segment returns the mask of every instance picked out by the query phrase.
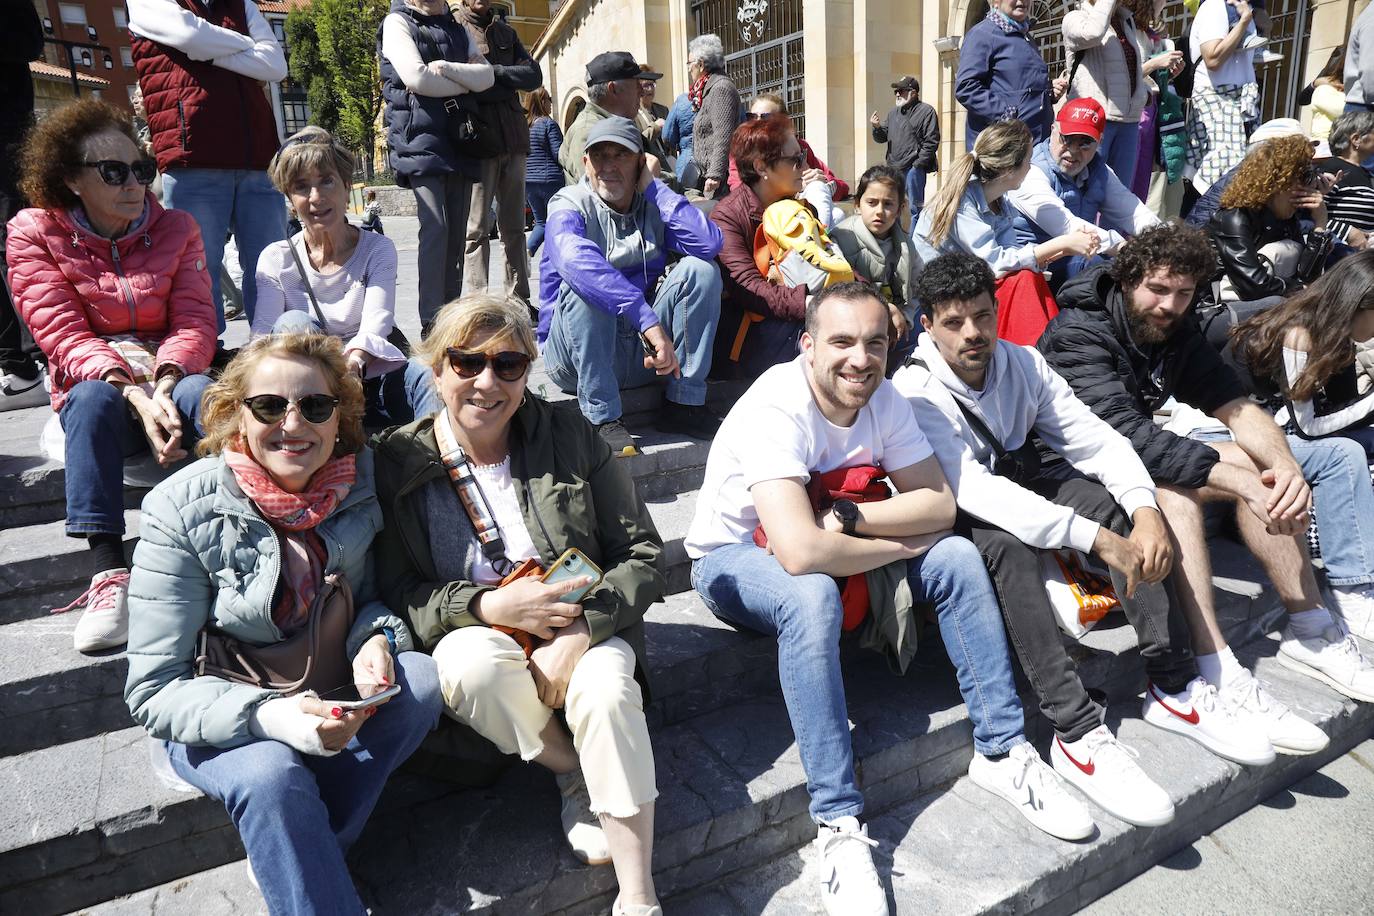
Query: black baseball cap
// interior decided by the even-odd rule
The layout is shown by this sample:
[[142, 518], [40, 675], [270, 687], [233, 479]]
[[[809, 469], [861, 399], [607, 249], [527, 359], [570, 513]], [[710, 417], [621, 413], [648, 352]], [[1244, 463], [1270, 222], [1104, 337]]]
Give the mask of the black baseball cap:
[[617, 51], [598, 54], [586, 66], [586, 83], [590, 85], [624, 79], [660, 79], [664, 74], [651, 71], [644, 71], [629, 52]]
[[906, 76], [895, 82], [890, 85], [895, 90], [914, 90], [919, 92], [919, 83], [915, 77], [911, 76]]

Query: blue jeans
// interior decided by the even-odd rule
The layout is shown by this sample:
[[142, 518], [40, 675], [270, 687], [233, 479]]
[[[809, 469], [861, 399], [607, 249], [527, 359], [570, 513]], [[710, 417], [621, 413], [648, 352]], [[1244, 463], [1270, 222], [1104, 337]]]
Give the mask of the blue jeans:
[[526, 182], [527, 201], [533, 214], [533, 227], [527, 241], [527, 251], [532, 257], [544, 240], [548, 203], [552, 196], [564, 186], [563, 181], [553, 182]]
[[194, 217], [201, 231], [220, 334], [225, 330], [224, 313], [220, 283], [220, 268], [227, 234], [232, 227], [243, 277], [243, 297], [245, 317], [251, 324], [256, 304], [255, 269], [261, 250], [286, 238], [286, 200], [272, 184], [265, 171], [185, 168], [171, 170], [163, 174], [164, 203], [167, 207], [187, 211]]
[[[431, 368], [419, 359], [411, 357], [404, 366], [393, 370], [385, 375], [364, 380], [364, 399], [369, 415], [380, 414], [378, 425], [405, 425], [417, 418], [431, 415], [443, 408]], [[273, 324], [272, 334], [325, 333], [319, 321], [307, 311], [292, 310], [283, 313]]]
[[924, 204], [927, 175], [924, 169], [917, 166], [913, 166], [907, 169], [905, 177], [905, 187], [911, 219], [911, 230], [914, 231], [921, 210]]
[[1138, 122], [1122, 122], [1108, 120], [1104, 131], [1097, 154], [1115, 174], [1118, 179], [1129, 189], [1133, 181], [1139, 152], [1139, 135], [1140, 127]]
[[[720, 546], [693, 563], [692, 584], [710, 610], [728, 624], [777, 637], [780, 682], [807, 778], [812, 820], [823, 822], [861, 813], [864, 801], [856, 783], [839, 654], [840, 628], [843, 612], [836, 580], [825, 574], [789, 575], [775, 558], [751, 543]], [[974, 746], [981, 755], [998, 755], [1025, 741], [1023, 712], [1014, 684], [1008, 645], [996, 596], [978, 550], [965, 538], [949, 536], [907, 566], [914, 601], [935, 603], [941, 632], [973, 724]]]
[[[125, 460], [150, 450], [141, 422], [116, 388], [103, 380], [81, 381], [69, 391], [59, 415], [65, 438], [66, 534], [79, 537], [97, 534], [121, 535], [125, 532], [124, 515], [123, 469]], [[199, 419], [203, 392], [211, 382], [209, 376], [197, 374], [184, 377], [173, 389], [172, 397], [180, 415], [183, 431], [182, 446], [190, 452], [201, 437]]]
[[[591, 423], [600, 424], [622, 417], [620, 389], [638, 387], [654, 381], [658, 376], [643, 365], [644, 353], [632, 320], [602, 310], [583, 299], [565, 283], [560, 289], [543, 353], [548, 377], [565, 392], [576, 392], [582, 413]], [[706, 397], [706, 382], [711, 364], [713, 343], [720, 316], [721, 278], [714, 262], [686, 256], [671, 267], [655, 293], [650, 292], [655, 313], [674, 346], [681, 368], [682, 378], [668, 378], [665, 395], [669, 401], [684, 405], [704, 405]]]
[[208, 796], [222, 801], [242, 840], [266, 905], [272, 914], [361, 914], [365, 911], [355, 890], [343, 856], [360, 834], [389, 776], [417, 747], [437, 722], [442, 705], [436, 665], [427, 654], [406, 651], [395, 658], [396, 677], [403, 690], [377, 710], [339, 755], [329, 757], [304, 755], [277, 741], [260, 739], [233, 748], [193, 747], [166, 741], [168, 755], [175, 773]]

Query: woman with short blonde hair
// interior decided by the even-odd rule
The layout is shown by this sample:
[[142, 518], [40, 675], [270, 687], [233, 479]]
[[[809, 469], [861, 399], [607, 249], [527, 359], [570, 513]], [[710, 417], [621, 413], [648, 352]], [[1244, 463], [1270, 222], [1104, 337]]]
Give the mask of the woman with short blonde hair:
[[[377, 571], [392, 608], [407, 618], [421, 645], [434, 655], [448, 714], [500, 749], [553, 770], [563, 796], [561, 824], [575, 855], [592, 864], [612, 863], [620, 886], [612, 913], [638, 916], [660, 914], [650, 869], [656, 777], [644, 710], [644, 611], [665, 592], [657, 563], [662, 543], [630, 476], [573, 400], [549, 403], [527, 391], [529, 371], [537, 350], [523, 301], [476, 294], [445, 305], [417, 354], [433, 371], [445, 409], [385, 435], [376, 444], [385, 533], [377, 542]], [[537, 573], [569, 558], [568, 550], [578, 550], [592, 573], [544, 582]]]

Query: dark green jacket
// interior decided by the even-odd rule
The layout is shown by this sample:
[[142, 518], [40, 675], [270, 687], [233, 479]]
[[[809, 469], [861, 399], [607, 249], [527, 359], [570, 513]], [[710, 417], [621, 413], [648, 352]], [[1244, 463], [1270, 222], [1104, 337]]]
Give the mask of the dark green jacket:
[[[638, 660], [638, 678], [647, 688], [643, 616], [648, 607], [664, 597], [665, 582], [657, 566], [663, 544], [628, 472], [580, 412], [575, 401], [551, 404], [529, 394], [512, 419], [511, 435], [512, 476], [529, 534], [546, 567], [570, 547], [577, 547], [604, 572], [604, 580], [582, 600], [593, 646], [617, 634], [632, 647]], [[420, 511], [421, 491], [427, 483], [446, 474], [439, 457], [431, 417], [383, 434], [374, 444], [378, 498], [382, 506], [386, 529], [374, 542], [379, 592], [393, 612], [405, 618], [421, 647], [430, 651], [446, 633], [465, 626], [481, 625], [469, 609], [476, 596], [490, 588], [467, 581], [438, 581]], [[453, 524], [472, 524], [459, 509]]]

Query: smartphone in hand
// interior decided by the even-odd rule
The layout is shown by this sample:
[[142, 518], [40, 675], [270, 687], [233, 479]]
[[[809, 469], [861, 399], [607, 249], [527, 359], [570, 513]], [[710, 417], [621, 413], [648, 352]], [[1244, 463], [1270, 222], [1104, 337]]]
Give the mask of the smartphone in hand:
[[568, 548], [543, 576], [542, 582], [553, 583], [589, 576], [593, 579], [589, 584], [575, 589], [561, 597], [560, 601], [572, 604], [578, 603], [594, 588], [600, 583], [603, 577], [603, 572], [577, 548]]
[[382, 690], [367, 697], [363, 697], [355, 684], [346, 685], [320, 694], [320, 699], [329, 704], [348, 711], [356, 711], [378, 705], [399, 694], [401, 687], [399, 683], [386, 686]]

